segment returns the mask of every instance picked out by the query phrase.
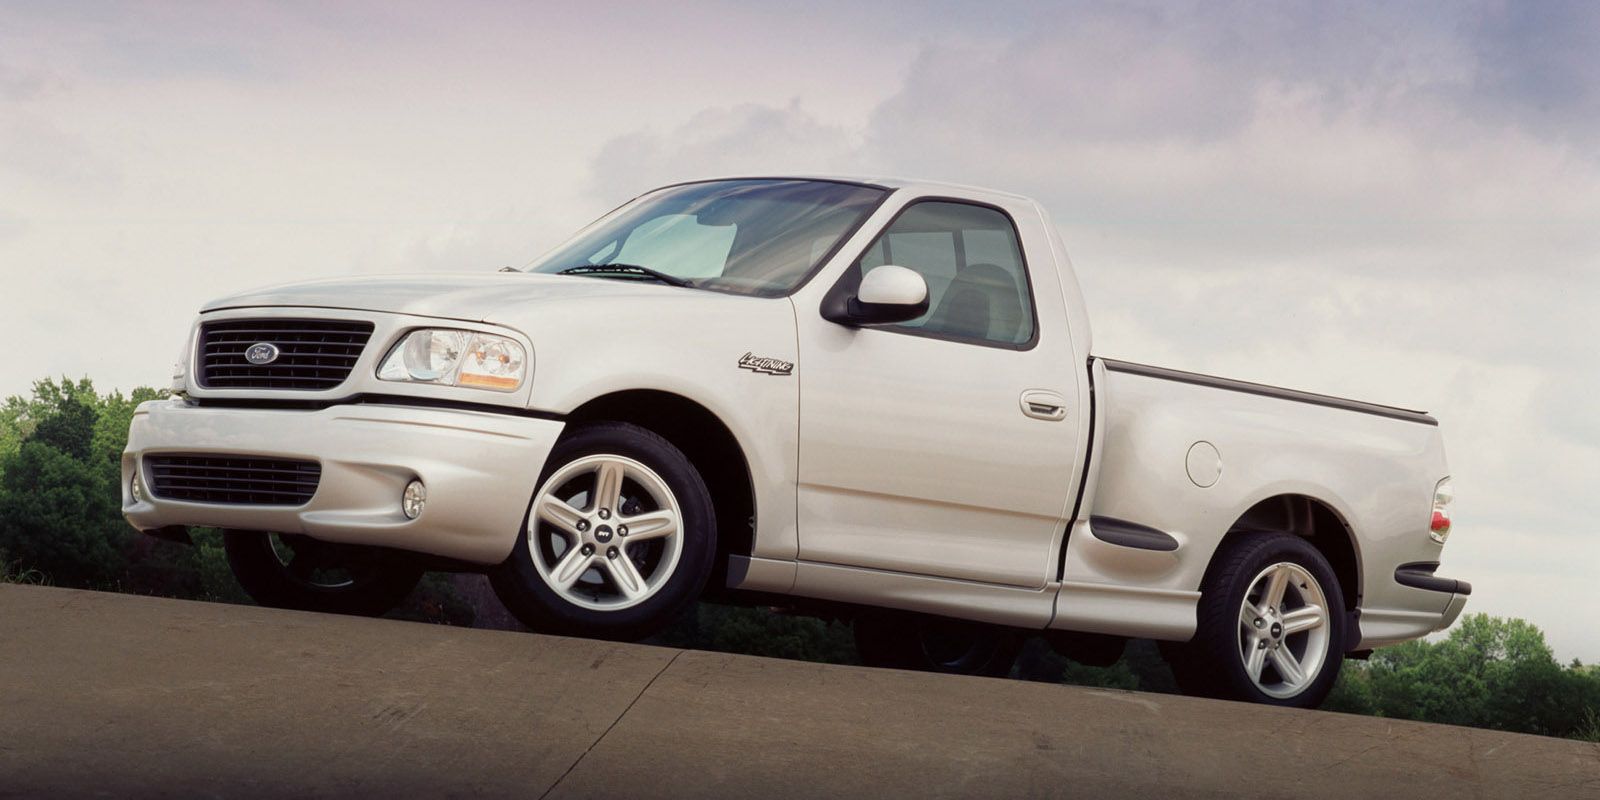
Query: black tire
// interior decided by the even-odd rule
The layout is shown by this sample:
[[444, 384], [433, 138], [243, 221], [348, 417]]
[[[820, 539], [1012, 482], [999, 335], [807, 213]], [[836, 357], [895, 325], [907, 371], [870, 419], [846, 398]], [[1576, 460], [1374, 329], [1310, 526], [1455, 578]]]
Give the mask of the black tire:
[[419, 582], [424, 571], [402, 552], [324, 542], [299, 535], [230, 530], [223, 533], [224, 549], [233, 574], [246, 593], [259, 604], [270, 607], [365, 616], [380, 616], [401, 604]]
[[858, 654], [863, 664], [869, 666], [954, 674], [1002, 677], [1009, 675], [1022, 645], [1021, 637], [1010, 629], [968, 621], [917, 614], [875, 610], [861, 613], [853, 620], [853, 631]]
[[[1214, 558], [1203, 584], [1195, 636], [1188, 644], [1164, 644], [1162, 651], [1171, 665], [1179, 686], [1185, 693], [1290, 707], [1316, 708], [1333, 688], [1343, 661], [1347, 619], [1341, 587], [1325, 557], [1305, 539], [1288, 533], [1249, 533], [1232, 536]], [[1254, 584], [1267, 568], [1279, 564], [1294, 564], [1315, 580], [1316, 587], [1297, 586], [1291, 581], [1285, 605], [1315, 605], [1304, 599], [1313, 588], [1320, 589], [1325, 603], [1326, 643], [1319, 663], [1300, 689], [1289, 697], [1270, 694], [1250, 678], [1244, 660], [1248, 638], [1240, 615]], [[1310, 648], [1310, 634], [1301, 642], [1298, 634], [1289, 634], [1274, 643], [1301, 660]], [[1269, 656], [1262, 676], [1273, 676], [1276, 692], [1292, 691]], [[1267, 629], [1276, 633], [1269, 618]]]
[[[535, 501], [555, 474], [577, 461], [596, 456], [620, 456], [643, 465], [663, 481], [678, 505], [682, 546], [674, 568], [646, 599], [624, 608], [600, 609], [578, 605], [551, 586], [539, 571], [529, 533], [535, 530], [541, 537], [532, 541], [539, 546], [557, 535], [534, 517], [532, 505], [510, 556], [489, 574], [496, 593], [508, 610], [533, 631], [553, 634], [635, 641], [659, 632], [686, 611], [701, 595], [713, 566], [716, 549], [716, 518], [709, 492], [699, 472], [676, 446], [649, 430], [629, 423], [599, 422], [571, 427], [554, 447], [539, 478]], [[620, 545], [621, 559], [638, 550]], [[638, 502], [623, 488], [623, 502]], [[637, 481], [632, 488], [635, 496], [645, 492]], [[596, 567], [602, 583], [613, 579]], [[619, 508], [616, 522], [622, 522], [622, 512]]]

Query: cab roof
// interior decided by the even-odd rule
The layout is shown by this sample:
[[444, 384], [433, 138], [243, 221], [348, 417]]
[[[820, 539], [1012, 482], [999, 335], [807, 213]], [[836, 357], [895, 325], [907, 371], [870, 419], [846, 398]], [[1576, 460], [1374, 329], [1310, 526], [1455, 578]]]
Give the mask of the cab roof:
[[885, 176], [825, 174], [761, 174], [757, 175], [729, 175], [686, 181], [675, 184], [739, 180], [800, 180], [823, 181], [861, 185], [890, 190], [910, 190], [920, 194], [986, 195], [993, 197], [1004, 197], [1032, 203], [1032, 199], [1019, 194], [983, 187], [947, 182]]

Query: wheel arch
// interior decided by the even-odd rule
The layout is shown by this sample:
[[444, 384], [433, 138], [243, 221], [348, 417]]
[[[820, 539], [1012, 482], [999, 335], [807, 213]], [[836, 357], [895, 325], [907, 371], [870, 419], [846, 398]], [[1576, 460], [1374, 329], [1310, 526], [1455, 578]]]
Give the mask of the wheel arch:
[[569, 425], [603, 421], [631, 423], [647, 429], [666, 439], [685, 454], [706, 482], [717, 518], [717, 556], [708, 590], [715, 591], [725, 584], [728, 555], [750, 555], [753, 551], [756, 496], [748, 457], [731, 429], [709, 408], [687, 397], [663, 390], [636, 389], [611, 392], [585, 401], [566, 415]]
[[1249, 506], [1230, 526], [1212, 556], [1212, 563], [1216, 563], [1216, 554], [1238, 536], [1253, 532], [1286, 532], [1305, 538], [1327, 559], [1340, 585], [1346, 612], [1352, 612], [1360, 606], [1363, 587], [1360, 554], [1352, 527], [1332, 504], [1311, 495], [1295, 493], [1283, 493], [1264, 498]]

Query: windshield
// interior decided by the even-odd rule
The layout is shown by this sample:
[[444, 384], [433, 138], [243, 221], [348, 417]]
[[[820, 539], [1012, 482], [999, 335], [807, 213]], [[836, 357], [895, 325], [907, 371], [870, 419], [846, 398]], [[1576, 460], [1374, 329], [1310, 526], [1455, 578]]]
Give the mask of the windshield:
[[620, 208], [528, 268], [532, 271], [634, 280], [648, 280], [762, 296], [784, 295], [793, 290], [883, 200], [884, 189], [853, 184], [800, 180], [728, 180], [681, 185], [652, 192]]

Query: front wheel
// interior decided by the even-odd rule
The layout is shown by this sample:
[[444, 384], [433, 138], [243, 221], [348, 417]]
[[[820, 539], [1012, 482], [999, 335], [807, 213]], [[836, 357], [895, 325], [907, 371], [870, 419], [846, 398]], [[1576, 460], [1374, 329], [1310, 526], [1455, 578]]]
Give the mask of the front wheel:
[[641, 639], [661, 630], [698, 598], [711, 571], [715, 550], [716, 521], [709, 493], [699, 473], [677, 447], [642, 427], [623, 423], [596, 423], [574, 428], [553, 449], [512, 555], [490, 575], [496, 593], [511, 612], [534, 631], [615, 639]]
[[955, 674], [1003, 677], [1010, 673], [1021, 646], [1021, 638], [1011, 630], [968, 621], [922, 615], [875, 610], [863, 612], [853, 621], [853, 631], [859, 657], [866, 666], [904, 669]]
[[1199, 606], [1196, 636], [1188, 644], [1168, 649], [1175, 676], [1185, 692], [1270, 704], [1307, 708], [1317, 707], [1332, 689], [1342, 663], [1345, 621], [1342, 591], [1326, 559], [1308, 541], [1288, 533], [1257, 533], [1244, 535], [1224, 546], [1206, 577]]
[[324, 542], [302, 535], [229, 530], [223, 535], [224, 548], [231, 570], [246, 593], [259, 604], [272, 607], [367, 616], [380, 616], [398, 606], [419, 582], [424, 571], [398, 552], [373, 548]]

